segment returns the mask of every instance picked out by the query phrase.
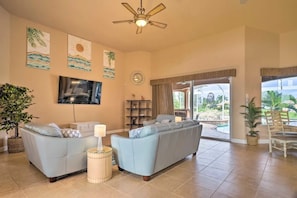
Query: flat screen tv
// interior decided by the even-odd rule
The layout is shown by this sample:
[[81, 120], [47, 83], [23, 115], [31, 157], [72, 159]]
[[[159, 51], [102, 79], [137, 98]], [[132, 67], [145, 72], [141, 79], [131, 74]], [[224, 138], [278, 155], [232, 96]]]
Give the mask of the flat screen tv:
[[69, 104], [95, 104], [99, 105], [101, 101], [102, 82], [99, 82], [88, 80], [76, 78], [61, 76], [59, 76], [59, 88], [58, 99], [58, 103]]

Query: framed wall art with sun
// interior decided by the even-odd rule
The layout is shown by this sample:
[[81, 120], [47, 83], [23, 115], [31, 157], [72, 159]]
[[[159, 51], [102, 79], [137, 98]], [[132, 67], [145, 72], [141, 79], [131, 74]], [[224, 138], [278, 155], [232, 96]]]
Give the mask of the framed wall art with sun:
[[91, 42], [72, 35], [68, 35], [68, 67], [75, 69], [86, 71], [91, 71]]

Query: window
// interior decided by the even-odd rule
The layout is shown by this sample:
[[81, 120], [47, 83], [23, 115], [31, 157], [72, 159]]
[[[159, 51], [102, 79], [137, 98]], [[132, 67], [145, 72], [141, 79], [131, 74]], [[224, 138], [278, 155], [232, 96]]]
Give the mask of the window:
[[173, 94], [175, 115], [180, 117], [184, 120], [187, 119], [194, 119], [199, 121], [203, 125], [204, 129], [202, 133], [203, 137], [228, 140], [230, 139], [229, 114], [230, 83], [223, 83], [228, 80], [220, 80], [213, 80], [212, 82], [202, 81], [195, 81], [179, 82], [173, 85]]
[[173, 91], [174, 103], [174, 109], [185, 109], [185, 92], [181, 91]]
[[273, 80], [266, 81], [262, 82], [262, 106], [264, 110], [264, 111], [271, 110], [288, 110], [289, 114], [290, 120], [297, 120], [297, 98], [296, 100], [297, 94], [297, 77], [288, 77], [290, 78], [285, 78]]

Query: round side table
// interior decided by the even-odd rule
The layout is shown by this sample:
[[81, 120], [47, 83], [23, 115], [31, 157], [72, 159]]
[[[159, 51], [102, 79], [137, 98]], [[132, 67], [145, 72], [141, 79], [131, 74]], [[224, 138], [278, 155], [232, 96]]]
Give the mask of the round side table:
[[88, 161], [87, 162], [87, 170], [88, 182], [93, 183], [100, 183], [109, 180], [112, 176], [112, 148], [110, 147], [104, 146], [104, 148], [102, 152], [98, 152], [96, 148], [91, 148], [87, 150]]

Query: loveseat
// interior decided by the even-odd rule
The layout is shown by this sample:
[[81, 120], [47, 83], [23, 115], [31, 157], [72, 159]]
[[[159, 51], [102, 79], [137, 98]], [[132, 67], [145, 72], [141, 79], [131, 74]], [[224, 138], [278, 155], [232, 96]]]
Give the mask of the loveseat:
[[143, 176], [143, 181], [148, 181], [152, 175], [183, 159], [191, 154], [195, 155], [198, 149], [201, 135], [202, 127], [198, 122], [191, 120], [187, 120], [182, 122], [164, 123], [157, 124], [146, 126], [137, 129], [129, 130], [129, 138], [120, 136], [115, 134], [111, 135], [111, 143], [116, 161], [120, 170], [125, 170], [132, 173]]
[[26, 154], [29, 161], [37, 168], [47, 177], [48, 177], [50, 182], [55, 182], [59, 178], [75, 172], [81, 171], [85, 171], [87, 168], [87, 150], [92, 147], [96, 147], [97, 143], [97, 139], [93, 136], [82, 136], [78, 130], [70, 129], [68, 131], [70, 135], [65, 138], [60, 130], [56, 127], [48, 125], [43, 125], [29, 124], [24, 127], [26, 128], [21, 128], [21, 133], [24, 144]]

